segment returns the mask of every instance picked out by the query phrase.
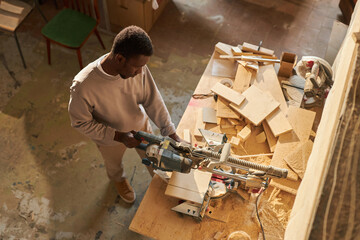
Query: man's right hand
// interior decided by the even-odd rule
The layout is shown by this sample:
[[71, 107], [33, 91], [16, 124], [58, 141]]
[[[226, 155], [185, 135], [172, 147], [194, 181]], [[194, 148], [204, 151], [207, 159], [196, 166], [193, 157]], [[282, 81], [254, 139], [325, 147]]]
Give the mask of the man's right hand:
[[136, 131], [125, 132], [121, 132], [115, 131], [115, 135], [114, 140], [122, 143], [128, 148], [133, 148], [139, 145], [140, 145], [141, 141], [138, 140], [134, 138], [134, 136], [136, 133]]

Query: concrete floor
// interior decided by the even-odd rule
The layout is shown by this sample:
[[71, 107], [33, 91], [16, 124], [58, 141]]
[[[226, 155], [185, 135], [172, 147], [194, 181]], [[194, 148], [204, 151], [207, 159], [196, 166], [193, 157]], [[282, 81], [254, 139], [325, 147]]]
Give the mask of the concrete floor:
[[[0, 239], [148, 239], [128, 230], [131, 221], [151, 179], [137, 155], [131, 150], [125, 156], [126, 171], [137, 193], [137, 199], [134, 205], [126, 205], [117, 196], [114, 186], [107, 178], [101, 157], [94, 144], [71, 128], [67, 112], [70, 85], [73, 77], [79, 70], [75, 52], [56, 46], [52, 46], [52, 66], [47, 65], [45, 41], [39, 32], [44, 23], [38, 11], [33, 11], [18, 30], [18, 35], [28, 67], [23, 69], [14, 39], [10, 36], [0, 31], [0, 170]], [[324, 58], [333, 20], [341, 17], [335, 0], [204, 0], [193, 1], [173, 0], [169, 4], [150, 32], [155, 48], [155, 53], [149, 64], [151, 70], [170, 112], [174, 122], [178, 124], [193, 91], [211, 55], [215, 44], [219, 41], [236, 45], [245, 41], [256, 43], [263, 39], [263, 46], [274, 49], [278, 57], [284, 51], [295, 52], [299, 57], [310, 54]], [[110, 50], [113, 36], [101, 33], [106, 49], [102, 49], [95, 36], [91, 37], [82, 49], [83, 61], [85, 65]], [[52, 1], [48, 0], [40, 7], [49, 18], [57, 12]]]

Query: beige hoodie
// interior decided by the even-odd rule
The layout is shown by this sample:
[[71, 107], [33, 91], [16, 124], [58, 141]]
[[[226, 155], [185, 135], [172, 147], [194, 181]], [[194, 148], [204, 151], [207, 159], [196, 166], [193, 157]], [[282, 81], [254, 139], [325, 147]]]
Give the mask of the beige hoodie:
[[175, 129], [163, 100], [159, 92], [148, 68], [144, 66], [141, 73], [132, 78], [124, 79], [120, 76], [112, 76], [103, 72], [99, 63], [105, 56], [104, 55], [84, 68], [76, 75], [70, 88], [70, 99], [68, 109], [70, 116], [72, 126], [80, 132], [90, 138], [96, 143], [100, 145], [115, 145], [120, 143], [114, 141], [115, 130], [122, 132], [128, 132], [132, 130], [140, 130], [145, 124], [148, 115], [160, 130], [163, 136], [167, 136], [175, 133]]

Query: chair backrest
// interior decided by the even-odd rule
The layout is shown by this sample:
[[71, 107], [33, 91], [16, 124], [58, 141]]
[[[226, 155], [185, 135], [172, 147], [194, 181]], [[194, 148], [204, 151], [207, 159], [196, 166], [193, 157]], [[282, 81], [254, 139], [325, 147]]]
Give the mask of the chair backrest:
[[100, 20], [100, 16], [98, 6], [98, 0], [64, 0], [64, 4], [65, 8], [70, 8], [77, 11], [81, 12], [87, 15], [96, 19], [96, 20], [98, 24]]

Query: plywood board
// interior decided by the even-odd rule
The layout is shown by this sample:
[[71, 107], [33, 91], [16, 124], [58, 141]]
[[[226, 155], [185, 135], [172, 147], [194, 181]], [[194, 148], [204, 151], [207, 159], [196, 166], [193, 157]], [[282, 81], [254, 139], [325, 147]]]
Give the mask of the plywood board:
[[288, 132], [292, 131], [292, 127], [291, 125], [281, 110], [278, 108], [266, 118], [266, 122], [267, 122], [274, 136], [277, 137]]
[[272, 97], [258, 88], [253, 84], [251, 87], [244, 91], [242, 95], [246, 98], [244, 102], [239, 106], [237, 106], [231, 103], [230, 106], [232, 108], [254, 124], [256, 127], [271, 113], [279, 106], [279, 103]]
[[288, 185], [287, 181], [291, 180], [296, 181], [298, 180], [298, 175], [294, 171], [289, 168], [284, 159], [289, 153], [299, 145], [304, 142], [306, 142], [309, 138], [315, 117], [315, 112], [299, 108], [294, 107], [290, 107], [288, 113], [288, 118], [290, 122], [293, 127], [293, 131], [282, 135], [279, 137], [274, 153], [271, 163], [272, 166], [288, 169], [288, 179], [273, 179], [272, 182], [280, 184]]
[[174, 172], [173, 173], [169, 182], [166, 190], [164, 195], [175, 197], [180, 199], [192, 201], [201, 204], [205, 195], [205, 194], [208, 189], [208, 187], [212, 174], [208, 172], [204, 172], [197, 170], [192, 170], [189, 174]]
[[235, 91], [219, 82], [215, 84], [211, 90], [213, 92], [236, 105], [240, 105], [245, 99], [245, 97], [238, 92]]
[[285, 161], [293, 171], [295, 171], [301, 179], [303, 178], [306, 168], [309, 156], [310, 156], [312, 150], [313, 144], [314, 143], [310, 140], [309, 140], [304, 143], [303, 143], [296, 148], [288, 155], [284, 158]]
[[272, 132], [271, 131], [271, 130], [266, 121], [263, 121], [262, 124], [265, 134], [266, 134], [267, 142], [269, 146], [271, 152], [274, 152], [278, 138], [274, 136]]
[[216, 110], [212, 108], [206, 107], [203, 108], [202, 118], [203, 122], [208, 123], [215, 123], [215, 124], [217, 123], [216, 114]]
[[234, 78], [236, 73], [236, 65], [235, 63], [225, 59], [214, 59], [213, 61], [213, 65], [211, 73], [212, 73], [212, 76]]
[[233, 87], [234, 90], [241, 93], [243, 92], [249, 87], [252, 75], [252, 74], [251, 70], [245, 68], [243, 65], [239, 64], [238, 65], [237, 70], [234, 82]]
[[239, 118], [238, 114], [236, 114], [228, 105], [230, 104], [226, 100], [221, 97], [218, 97], [217, 106], [216, 104], [217, 108], [216, 114], [217, 118], [230, 118], [237, 119]]

